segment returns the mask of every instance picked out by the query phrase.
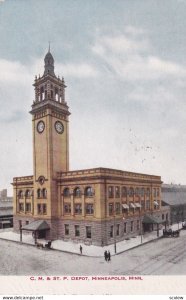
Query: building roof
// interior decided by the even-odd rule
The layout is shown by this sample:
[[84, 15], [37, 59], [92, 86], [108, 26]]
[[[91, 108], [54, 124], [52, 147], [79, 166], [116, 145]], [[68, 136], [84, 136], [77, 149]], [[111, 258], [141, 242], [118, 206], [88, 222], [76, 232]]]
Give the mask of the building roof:
[[22, 230], [34, 231], [45, 230], [50, 229], [50, 228], [47, 222], [43, 220], [38, 220], [34, 221], [22, 227]]
[[175, 190], [177, 191], [170, 191], [166, 192], [162, 191], [162, 201], [167, 204], [171, 206], [180, 205], [186, 205], [186, 191], [181, 191]]

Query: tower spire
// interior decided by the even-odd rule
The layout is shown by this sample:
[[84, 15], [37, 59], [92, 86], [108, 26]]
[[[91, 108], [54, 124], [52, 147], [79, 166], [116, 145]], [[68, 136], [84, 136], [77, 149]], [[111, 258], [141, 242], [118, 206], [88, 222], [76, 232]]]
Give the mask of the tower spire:
[[50, 41], [48, 42], [49, 44], [48, 52], [50, 53], [50, 44], [51, 42]]

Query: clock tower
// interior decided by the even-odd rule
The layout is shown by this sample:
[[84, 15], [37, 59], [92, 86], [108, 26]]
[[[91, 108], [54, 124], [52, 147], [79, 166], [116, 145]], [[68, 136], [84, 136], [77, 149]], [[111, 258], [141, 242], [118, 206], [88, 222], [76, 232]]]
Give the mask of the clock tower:
[[[35, 81], [33, 85], [35, 88], [35, 100], [33, 101], [32, 110], [29, 112], [32, 114], [33, 130], [33, 168], [34, 172], [33, 176], [34, 184], [34, 200], [34, 217], [37, 217], [41, 214], [49, 218], [54, 217], [58, 217], [58, 211], [56, 177], [58, 171], [65, 172], [69, 170], [69, 139], [68, 118], [70, 114], [65, 99], [65, 90], [66, 86], [63, 78], [61, 79], [54, 74], [54, 59], [49, 50], [44, 59], [44, 72], [43, 76], [35, 77]], [[40, 209], [44, 209], [44, 212], [40, 211]]]

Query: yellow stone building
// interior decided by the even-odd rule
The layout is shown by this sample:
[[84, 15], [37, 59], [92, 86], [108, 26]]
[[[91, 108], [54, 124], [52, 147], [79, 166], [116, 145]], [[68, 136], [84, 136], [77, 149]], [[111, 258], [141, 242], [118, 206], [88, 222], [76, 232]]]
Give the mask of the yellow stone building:
[[[103, 246], [134, 236], [148, 230], [155, 224], [162, 223], [161, 212], [161, 176], [141, 174], [118, 170], [103, 168], [94, 168], [85, 170], [69, 171], [69, 120], [70, 112], [65, 97], [65, 90], [66, 86], [63, 78], [56, 77], [54, 70], [54, 59], [49, 50], [44, 59], [45, 65], [43, 77], [36, 77], [33, 85], [35, 89], [35, 98], [30, 112], [32, 116], [33, 144], [33, 176], [13, 177], [14, 199], [14, 230], [25, 230], [34, 232], [35, 238], [74, 240], [89, 244]], [[166, 221], [170, 217], [166, 212]]]

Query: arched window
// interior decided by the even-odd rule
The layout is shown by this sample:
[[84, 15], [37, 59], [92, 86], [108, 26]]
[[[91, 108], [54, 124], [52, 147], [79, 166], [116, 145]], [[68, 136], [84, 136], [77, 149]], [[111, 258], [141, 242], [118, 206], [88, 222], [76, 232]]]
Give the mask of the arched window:
[[122, 187], [122, 197], [127, 197], [127, 188], [126, 187]]
[[30, 190], [26, 190], [25, 195], [26, 198], [29, 198], [31, 195]]
[[79, 187], [76, 187], [74, 190], [74, 196], [77, 197], [81, 197], [81, 191]]
[[43, 198], [47, 198], [47, 192], [46, 188], [43, 188], [42, 192]]
[[134, 189], [131, 187], [129, 190], [129, 196], [132, 197], [134, 196]]
[[41, 198], [41, 189], [38, 189], [37, 192], [37, 198]]
[[69, 188], [65, 188], [63, 193], [64, 195], [64, 197], [69, 197], [70, 196], [70, 192]]
[[89, 186], [90, 187], [86, 187], [85, 190], [85, 196], [89, 197], [93, 196], [93, 188]]

